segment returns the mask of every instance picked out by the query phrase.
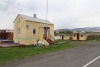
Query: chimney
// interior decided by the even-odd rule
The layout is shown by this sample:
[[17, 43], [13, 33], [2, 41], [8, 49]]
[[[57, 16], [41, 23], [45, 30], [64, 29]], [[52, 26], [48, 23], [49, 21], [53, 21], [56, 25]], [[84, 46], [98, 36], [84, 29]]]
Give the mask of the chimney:
[[35, 18], [37, 18], [35, 13], [33, 16]]

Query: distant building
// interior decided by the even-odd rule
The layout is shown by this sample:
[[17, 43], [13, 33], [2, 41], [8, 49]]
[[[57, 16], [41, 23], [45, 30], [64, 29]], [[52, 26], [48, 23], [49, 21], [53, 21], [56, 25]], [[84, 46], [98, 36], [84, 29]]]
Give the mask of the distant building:
[[84, 32], [73, 32], [73, 34], [71, 34], [71, 40], [87, 40], [87, 34]]
[[9, 29], [0, 29], [0, 39], [7, 40], [8, 39], [9, 40], [13, 40], [13, 30]]
[[18, 14], [18, 15], [14, 21], [14, 42], [16, 43], [28, 45], [37, 44], [39, 42], [46, 44], [52, 44], [54, 40], [54, 24], [47, 20], [40, 19], [36, 17], [36, 14], [34, 14], [34, 17], [26, 16], [27, 15]]

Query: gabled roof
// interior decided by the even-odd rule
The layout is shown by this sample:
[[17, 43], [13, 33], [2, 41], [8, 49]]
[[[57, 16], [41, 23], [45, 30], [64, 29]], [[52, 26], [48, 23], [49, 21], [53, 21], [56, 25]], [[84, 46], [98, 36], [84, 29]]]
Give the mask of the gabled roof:
[[28, 16], [22, 14], [18, 14], [21, 16], [26, 20], [31, 21], [35, 21], [41, 23], [54, 24], [52, 23], [51, 22], [47, 20], [47, 21], [43, 19], [36, 18]]

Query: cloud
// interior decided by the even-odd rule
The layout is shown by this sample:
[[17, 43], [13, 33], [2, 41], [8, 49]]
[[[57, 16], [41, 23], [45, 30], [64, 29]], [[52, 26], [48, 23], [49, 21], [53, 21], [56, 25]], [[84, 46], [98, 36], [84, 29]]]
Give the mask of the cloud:
[[[85, 27], [100, 26], [100, 19], [99, 21], [100, 15], [100, 3], [99, 5], [100, 1], [98, 0], [49, 0], [48, 16], [48, 20], [49, 20], [55, 24], [55, 29], [64, 28], [70, 28], [81, 27]], [[46, 19], [46, 1], [48, 0], [23, 0], [25, 1], [21, 0], [0, 0], [0, 18], [2, 19], [1, 21], [3, 26], [0, 26], [0, 28], [11, 28], [9, 27], [13, 28], [13, 21], [14, 19], [19, 13], [31, 16], [35, 13], [36, 13], [38, 18]], [[11, 24], [9, 26], [5, 26], [6, 23], [7, 25], [7, 23]]]

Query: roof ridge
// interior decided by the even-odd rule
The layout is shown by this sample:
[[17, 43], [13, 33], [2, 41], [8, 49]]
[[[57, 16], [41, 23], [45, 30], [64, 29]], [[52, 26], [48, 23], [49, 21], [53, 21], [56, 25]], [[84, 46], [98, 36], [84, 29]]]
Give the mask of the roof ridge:
[[54, 24], [49, 21], [44, 19], [36, 18], [29, 16], [21, 14], [18, 15], [20, 15], [26, 20], [39, 22], [49, 24]]

